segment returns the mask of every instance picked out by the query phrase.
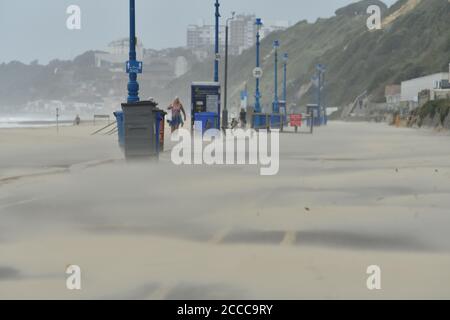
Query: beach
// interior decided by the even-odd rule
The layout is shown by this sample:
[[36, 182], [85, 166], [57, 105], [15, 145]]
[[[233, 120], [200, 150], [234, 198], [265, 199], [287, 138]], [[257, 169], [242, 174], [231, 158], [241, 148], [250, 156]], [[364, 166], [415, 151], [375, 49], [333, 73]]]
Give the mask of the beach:
[[[0, 299], [371, 299], [450, 299], [450, 134], [423, 130], [390, 127], [385, 124], [330, 122], [327, 127], [316, 128], [314, 135], [289, 132], [280, 135], [280, 172], [274, 176], [260, 176], [258, 166], [176, 166], [171, 163], [170, 142], [158, 163], [131, 163], [124, 161], [116, 136], [90, 135], [102, 125], [67, 126], [59, 128], [28, 128], [0, 129]], [[77, 264], [82, 269], [82, 290], [72, 292], [66, 288], [66, 267]], [[367, 267], [378, 265], [382, 272], [382, 290], [367, 289]]]

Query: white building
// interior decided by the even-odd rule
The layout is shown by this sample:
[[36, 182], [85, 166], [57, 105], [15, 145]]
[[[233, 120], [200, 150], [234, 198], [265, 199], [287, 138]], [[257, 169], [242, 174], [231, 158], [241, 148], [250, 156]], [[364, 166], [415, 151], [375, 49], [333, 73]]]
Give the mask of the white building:
[[[239, 55], [244, 51], [254, 46], [256, 42], [256, 34], [257, 30], [255, 25], [256, 19], [256, 15], [241, 14], [237, 14], [234, 19], [229, 22], [229, 53], [232, 55]], [[215, 42], [215, 25], [205, 25], [201, 24], [195, 25], [190, 25], [187, 29], [187, 47], [199, 51], [211, 50]], [[261, 39], [275, 31], [281, 31], [287, 29], [291, 24], [287, 21], [276, 21], [265, 23], [261, 30]], [[225, 26], [220, 26], [220, 40], [221, 50], [223, 50], [225, 43]]]
[[[187, 47], [193, 49], [198, 49], [203, 48], [212, 49], [215, 43], [215, 25], [189, 25], [187, 29]], [[219, 34], [219, 38], [222, 46], [225, 42], [225, 27], [220, 25]]]
[[401, 83], [401, 102], [418, 102], [418, 97], [420, 92], [424, 90], [428, 90], [432, 91], [436, 89], [442, 89], [449, 80], [449, 72], [443, 72], [405, 81]]
[[241, 14], [236, 16], [234, 20], [230, 21], [230, 37], [229, 41], [230, 47], [230, 54], [235, 55], [239, 55], [245, 50], [254, 46], [256, 41], [256, 32], [257, 32], [255, 23], [256, 19], [256, 15], [245, 15]]
[[[99, 52], [95, 54], [95, 64], [97, 67], [108, 66], [121, 65], [120, 72], [124, 68], [125, 62], [129, 60], [129, 38], [125, 38], [115, 41], [111, 42], [108, 46], [106, 52]], [[136, 47], [137, 58], [140, 62], [144, 59], [144, 53], [145, 51], [142, 42], [138, 40]]]
[[401, 101], [401, 86], [399, 85], [389, 85], [385, 87], [385, 94], [386, 102], [388, 106], [388, 108], [394, 108], [399, 106]]

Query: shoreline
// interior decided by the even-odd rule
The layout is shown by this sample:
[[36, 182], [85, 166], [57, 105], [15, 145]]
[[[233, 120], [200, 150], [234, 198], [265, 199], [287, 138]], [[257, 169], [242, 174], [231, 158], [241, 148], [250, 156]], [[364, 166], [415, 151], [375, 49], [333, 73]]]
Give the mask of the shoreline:
[[8, 122], [0, 122], [0, 129], [14, 129], [39, 128], [56, 127], [57, 125], [64, 126], [68, 126], [73, 125], [73, 121], [68, 120], [56, 122], [57, 121], [43, 121], [35, 120], [34, 121], [30, 121]]

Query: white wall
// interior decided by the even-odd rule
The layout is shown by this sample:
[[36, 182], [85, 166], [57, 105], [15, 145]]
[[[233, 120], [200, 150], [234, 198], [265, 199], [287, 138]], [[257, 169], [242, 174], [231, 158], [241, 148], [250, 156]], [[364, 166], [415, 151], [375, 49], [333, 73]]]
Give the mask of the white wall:
[[418, 101], [418, 94], [423, 90], [427, 89], [431, 90], [434, 89], [436, 80], [437, 81], [445, 80], [449, 79], [449, 73], [439, 73], [427, 76], [406, 81], [402, 82], [401, 87], [401, 101]]

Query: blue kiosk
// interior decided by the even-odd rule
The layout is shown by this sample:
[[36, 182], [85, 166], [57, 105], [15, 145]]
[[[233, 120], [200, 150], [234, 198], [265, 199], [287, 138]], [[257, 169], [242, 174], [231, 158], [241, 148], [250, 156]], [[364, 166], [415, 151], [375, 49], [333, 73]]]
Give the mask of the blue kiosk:
[[307, 121], [308, 126], [311, 126], [311, 121], [313, 121], [313, 123], [314, 127], [318, 127], [322, 125], [324, 120], [322, 111], [320, 107], [316, 104], [308, 104], [307, 107], [307, 114], [312, 116], [312, 120], [310, 117]]
[[[191, 103], [192, 129], [203, 134], [210, 129], [220, 129], [221, 117], [221, 87], [219, 82], [194, 82], [191, 86]], [[196, 127], [196, 123], [201, 123], [201, 127]]]
[[281, 100], [278, 102], [279, 106], [279, 111], [283, 120], [284, 127], [285, 126], [286, 126], [288, 121], [287, 112], [286, 102], [285, 100]]

